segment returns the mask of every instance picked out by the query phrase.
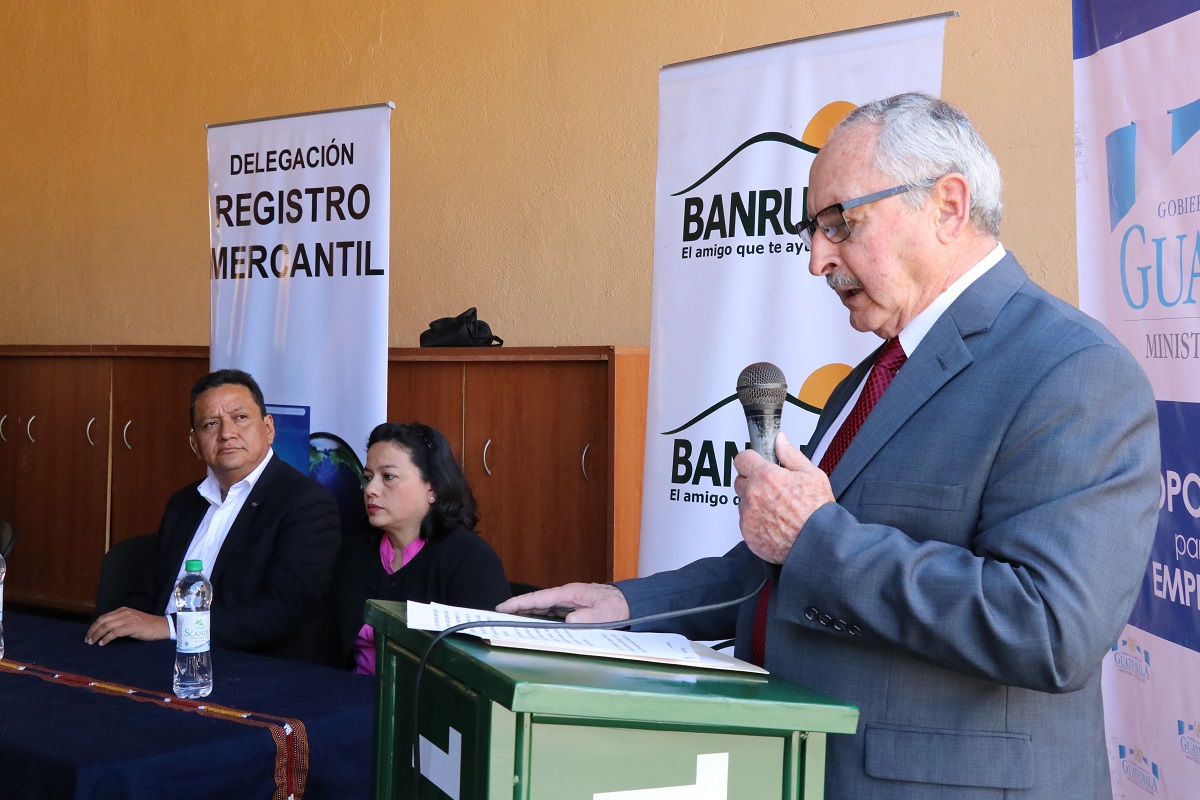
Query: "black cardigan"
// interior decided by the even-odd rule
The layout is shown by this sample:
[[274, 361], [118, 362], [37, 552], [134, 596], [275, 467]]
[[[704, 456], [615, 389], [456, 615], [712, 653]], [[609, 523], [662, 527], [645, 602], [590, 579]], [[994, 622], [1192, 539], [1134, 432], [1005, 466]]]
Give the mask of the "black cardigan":
[[372, 529], [349, 537], [342, 543], [335, 560], [330, 624], [325, 624], [322, 636], [323, 662], [344, 668], [353, 666], [353, 643], [362, 626], [365, 603], [369, 599], [430, 602], [490, 610], [512, 595], [499, 557], [487, 542], [475, 533], [461, 527], [448, 534], [428, 541], [410, 562], [391, 575], [384, 572], [379, 553], [382, 531]]

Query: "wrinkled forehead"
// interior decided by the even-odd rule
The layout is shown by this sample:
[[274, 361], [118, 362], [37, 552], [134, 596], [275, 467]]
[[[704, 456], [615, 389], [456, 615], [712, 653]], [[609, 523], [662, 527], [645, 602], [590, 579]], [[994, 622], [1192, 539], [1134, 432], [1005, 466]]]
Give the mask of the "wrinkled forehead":
[[258, 406], [248, 388], [239, 384], [224, 384], [207, 390], [198, 396], [195, 404], [194, 421], [229, 413], [240, 410], [250, 410], [258, 417]]
[[831, 205], [852, 199], [882, 188], [883, 177], [873, 162], [878, 134], [877, 126], [867, 123], [859, 123], [831, 138], [815, 157], [810, 170], [808, 200], [808, 213], [812, 215]]

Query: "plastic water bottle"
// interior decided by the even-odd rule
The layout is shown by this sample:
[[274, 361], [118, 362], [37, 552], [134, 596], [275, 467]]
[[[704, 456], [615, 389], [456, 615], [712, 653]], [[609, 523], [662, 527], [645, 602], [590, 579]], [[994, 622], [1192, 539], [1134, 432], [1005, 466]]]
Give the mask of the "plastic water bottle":
[[5, 559], [0, 554], [0, 659], [3, 659], [5, 653], [3, 619], [3, 595], [4, 581], [6, 570], [6, 566]]
[[213, 680], [210, 646], [211, 642], [210, 613], [212, 598], [212, 585], [203, 575], [201, 560], [192, 559], [185, 562], [185, 573], [179, 580], [174, 589], [176, 609], [176, 654], [173, 683], [173, 692], [177, 697], [193, 699], [207, 697], [212, 690]]

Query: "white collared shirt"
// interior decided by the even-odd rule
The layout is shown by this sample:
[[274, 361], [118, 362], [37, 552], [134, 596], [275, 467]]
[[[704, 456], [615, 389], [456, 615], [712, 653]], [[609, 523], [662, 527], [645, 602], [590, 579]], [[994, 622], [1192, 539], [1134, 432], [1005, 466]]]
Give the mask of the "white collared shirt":
[[[915, 317], [899, 332], [898, 337], [905, 354], [910, 358], [927, 333], [950, 306], [966, 289], [1000, 261], [1006, 252], [1002, 244], [998, 243], [993, 250], [954, 282]], [[812, 463], [819, 464], [830, 443], [854, 407], [870, 373], [869, 369], [835, 420], [829, 427], [812, 455]]]
[[[209, 476], [196, 488], [200, 495], [208, 502], [209, 506], [195, 533], [177, 573], [176, 580], [184, 574], [187, 560], [201, 559], [204, 577], [211, 578], [213, 565], [230, 530], [251, 491], [273, 455], [273, 449], [269, 448], [267, 454], [249, 475], [231, 486], [222, 501], [220, 485], [211, 468], [207, 471]], [[174, 596], [170, 595], [164, 612], [168, 617], [176, 611]], [[175, 636], [174, 629], [171, 625], [171, 639]]]

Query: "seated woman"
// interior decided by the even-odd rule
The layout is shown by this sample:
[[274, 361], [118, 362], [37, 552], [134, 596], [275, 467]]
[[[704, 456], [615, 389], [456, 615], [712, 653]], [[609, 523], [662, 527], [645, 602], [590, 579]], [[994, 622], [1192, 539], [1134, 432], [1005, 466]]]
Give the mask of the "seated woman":
[[345, 539], [338, 553], [333, 571], [332, 625], [326, 625], [323, 637], [329, 663], [365, 674], [375, 673], [374, 629], [362, 622], [366, 599], [413, 600], [491, 610], [512, 594], [500, 560], [490, 545], [473, 531], [477, 520], [473, 494], [443, 435], [434, 428], [418, 423], [402, 424], [389, 422], [379, 425], [369, 434], [364, 495], [370, 528]]

